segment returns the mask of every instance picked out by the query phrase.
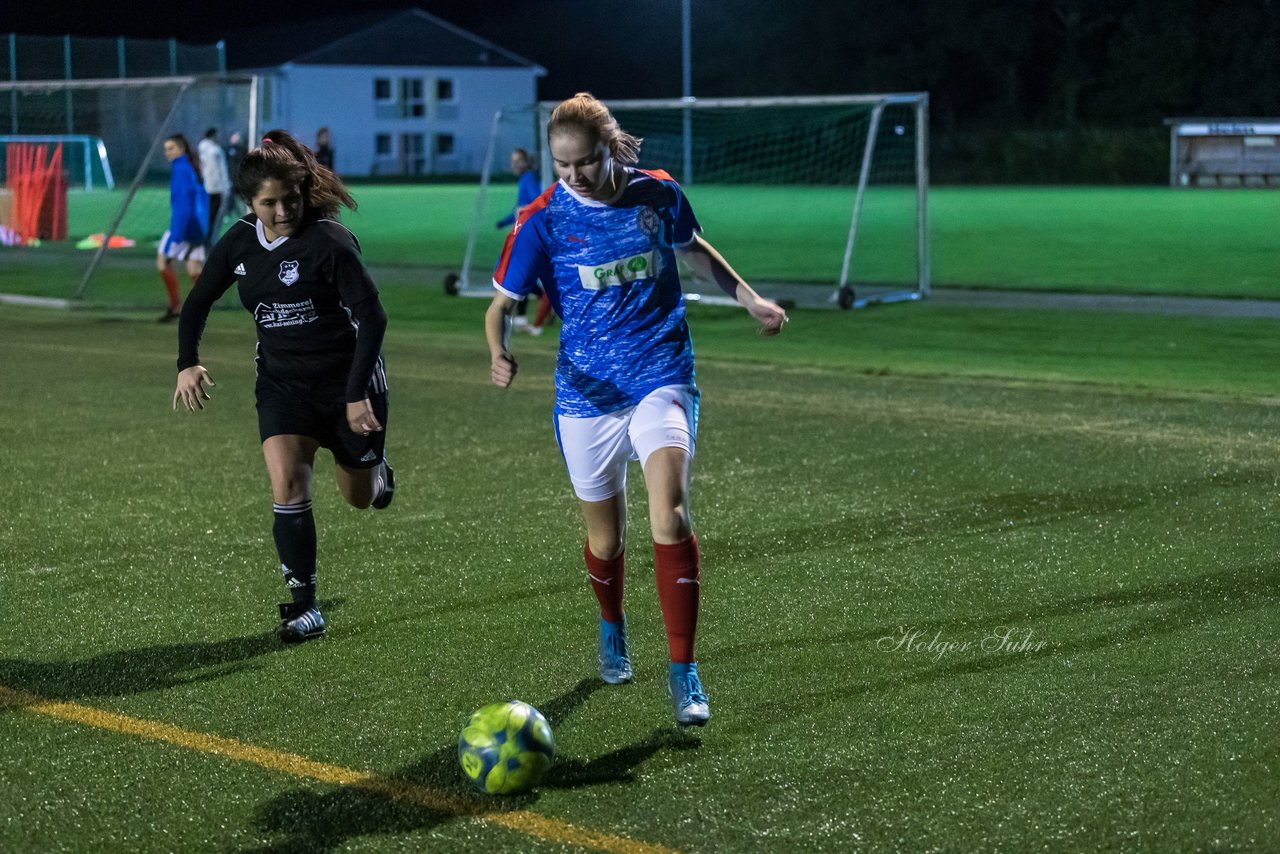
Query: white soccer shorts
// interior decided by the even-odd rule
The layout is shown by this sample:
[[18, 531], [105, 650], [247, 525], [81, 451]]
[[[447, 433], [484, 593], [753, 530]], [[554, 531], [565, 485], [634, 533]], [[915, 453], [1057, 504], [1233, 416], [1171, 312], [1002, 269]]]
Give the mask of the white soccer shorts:
[[674, 385], [662, 387], [650, 393], [635, 406], [600, 416], [588, 417], [555, 416], [557, 438], [576, 495], [583, 501], [603, 501], [625, 490], [628, 461], [639, 460], [642, 467], [653, 452], [664, 447], [681, 448], [694, 457], [698, 418], [699, 392], [693, 385]]
[[206, 259], [206, 247], [201, 244], [194, 245], [188, 242], [171, 242], [171, 232], [166, 230], [160, 242], [158, 249], [158, 254], [169, 259], [184, 261], [197, 261], [203, 263]]

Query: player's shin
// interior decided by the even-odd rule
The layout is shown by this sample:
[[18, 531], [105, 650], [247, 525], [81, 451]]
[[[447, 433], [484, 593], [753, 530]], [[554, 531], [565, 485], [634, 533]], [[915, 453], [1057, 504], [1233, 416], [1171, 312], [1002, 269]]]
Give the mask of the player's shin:
[[305, 609], [313, 606], [316, 598], [316, 569], [317, 535], [310, 500], [297, 504], [273, 504], [274, 512], [273, 537], [275, 542], [285, 583], [289, 590], [296, 608]]
[[623, 619], [623, 594], [625, 570], [623, 554], [611, 560], [600, 559], [592, 553], [589, 544], [584, 547], [584, 557], [592, 589], [599, 603], [602, 619], [613, 624], [621, 623]]
[[678, 663], [694, 662], [694, 645], [700, 601], [700, 556], [696, 536], [691, 535], [688, 540], [670, 545], [654, 542], [656, 578], [660, 603], [667, 635], [671, 662]]

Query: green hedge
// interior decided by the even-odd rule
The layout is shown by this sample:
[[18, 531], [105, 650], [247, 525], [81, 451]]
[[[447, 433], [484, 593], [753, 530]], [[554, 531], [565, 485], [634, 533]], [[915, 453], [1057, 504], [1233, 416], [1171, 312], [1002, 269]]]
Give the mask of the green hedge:
[[1168, 181], [1169, 144], [1167, 131], [1162, 128], [1135, 130], [1083, 128], [1076, 130], [947, 132], [934, 129], [931, 140], [931, 179], [934, 184], [1164, 184]]

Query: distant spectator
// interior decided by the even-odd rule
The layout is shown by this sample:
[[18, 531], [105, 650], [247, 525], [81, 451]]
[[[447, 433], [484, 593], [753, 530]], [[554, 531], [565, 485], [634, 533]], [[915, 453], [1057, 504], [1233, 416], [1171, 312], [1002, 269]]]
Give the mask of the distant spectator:
[[315, 157], [318, 163], [332, 171], [334, 170], [334, 156], [331, 144], [330, 130], [326, 127], [322, 127], [317, 130], [316, 137]]
[[217, 129], [211, 126], [197, 146], [204, 186], [209, 198], [209, 216], [207, 230], [209, 243], [215, 242], [221, 233], [221, 222], [225, 212], [225, 206], [230, 200], [231, 185], [226, 154], [217, 140]]
[[229, 175], [233, 184], [235, 180], [240, 164], [246, 152], [243, 133], [236, 131], [231, 133], [225, 151]]

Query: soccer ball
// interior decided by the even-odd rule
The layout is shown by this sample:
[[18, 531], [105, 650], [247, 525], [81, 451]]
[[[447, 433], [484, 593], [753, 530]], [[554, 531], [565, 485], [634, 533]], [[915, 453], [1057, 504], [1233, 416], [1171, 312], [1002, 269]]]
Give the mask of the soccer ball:
[[460, 735], [458, 746], [458, 759], [464, 774], [482, 792], [490, 794], [518, 794], [528, 791], [538, 784], [554, 761], [554, 746], [551, 728], [544, 716], [529, 704], [514, 700], [485, 706], [474, 713]]

